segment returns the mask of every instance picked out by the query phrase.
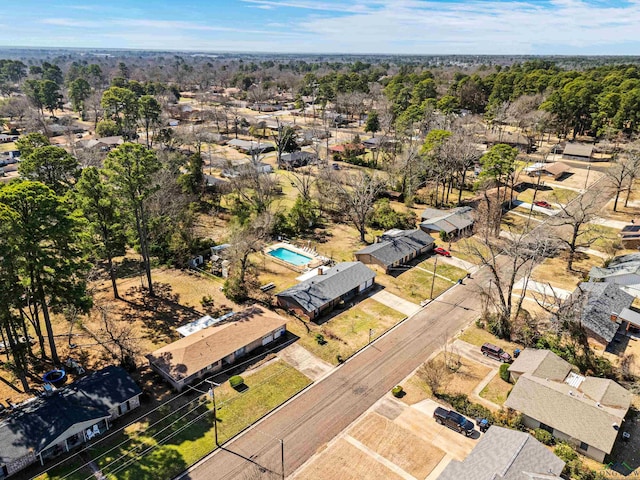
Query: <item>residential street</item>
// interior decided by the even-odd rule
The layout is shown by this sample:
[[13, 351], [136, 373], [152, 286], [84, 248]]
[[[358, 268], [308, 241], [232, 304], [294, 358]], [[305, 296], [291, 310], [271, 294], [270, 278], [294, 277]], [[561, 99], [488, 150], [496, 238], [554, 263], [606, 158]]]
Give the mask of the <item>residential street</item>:
[[[343, 365], [330, 375], [278, 410], [255, 428], [229, 443], [179, 478], [199, 480], [249, 478], [255, 468], [252, 461], [273, 472], [268, 478], [280, 478], [280, 444], [275, 438], [284, 438], [285, 471], [288, 476], [300, 466], [320, 448], [357, 418], [399, 381], [420, 365], [452, 335], [478, 315], [481, 301], [473, 288], [477, 281], [488, 281], [479, 274], [471, 280], [467, 280], [463, 286], [456, 286]], [[251, 462], [243, 457], [253, 457]]]
[[[488, 271], [479, 270], [463, 285], [454, 287], [366, 349], [278, 410], [262, 422], [204, 459], [178, 478], [186, 480], [282, 478], [279, 438], [284, 440], [285, 475], [290, 475], [328, 442], [362, 414], [381, 397], [422, 363], [449, 338], [479, 315], [481, 304], [478, 287], [489, 284]], [[600, 193], [609, 198], [610, 188], [600, 186], [595, 190], [594, 185], [584, 194], [589, 196]], [[535, 226], [534, 231], [549, 227], [546, 222]]]

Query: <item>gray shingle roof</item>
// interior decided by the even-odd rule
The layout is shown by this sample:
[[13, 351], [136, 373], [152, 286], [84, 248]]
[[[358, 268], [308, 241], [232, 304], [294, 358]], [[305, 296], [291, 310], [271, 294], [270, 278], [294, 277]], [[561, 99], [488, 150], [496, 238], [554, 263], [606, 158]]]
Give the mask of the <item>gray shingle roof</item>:
[[369, 254], [387, 266], [393, 265], [408, 256], [412, 255], [428, 246], [434, 244], [435, 240], [428, 234], [419, 229], [414, 230], [404, 230], [394, 234], [386, 234], [381, 237], [380, 242], [370, 245], [356, 252], [356, 256], [359, 254]]
[[435, 226], [437, 229], [445, 231], [447, 233], [451, 233], [457, 230], [461, 230], [473, 225], [474, 221], [471, 207], [457, 207], [448, 211], [428, 208], [422, 212], [421, 217], [423, 219], [422, 226]]
[[375, 278], [376, 273], [360, 262], [344, 262], [336, 265], [321, 275], [315, 276], [277, 294], [278, 297], [284, 297], [292, 299], [308, 312], [318, 309], [330, 302], [346, 294], [360, 285]]
[[571, 309], [575, 311], [575, 315], [580, 318], [582, 325], [608, 342], [612, 341], [619, 327], [618, 323], [611, 319], [612, 314], [619, 314], [622, 310], [631, 306], [634, 297], [622, 290], [616, 284], [605, 282], [582, 282], [563, 305], [562, 309]]
[[523, 350], [510, 366], [509, 371], [519, 374], [528, 373], [536, 377], [559, 381], [563, 381], [572, 368], [570, 364], [549, 350], [543, 350], [528, 348]]
[[565, 463], [529, 434], [492, 425], [463, 462], [452, 460], [439, 476], [437, 480], [530, 480], [538, 475], [544, 475], [546, 479], [559, 478]]
[[597, 268], [599, 267], [593, 267], [590, 272], [590, 278], [599, 279], [629, 274], [636, 274], [640, 275], [640, 253], [634, 253], [615, 257], [615, 258], [610, 261], [607, 267]]
[[566, 144], [562, 155], [567, 155], [584, 157], [586, 158], [591, 157], [593, 150], [593, 145], [584, 144], [578, 143], [572, 143], [570, 142]]
[[141, 393], [140, 389], [127, 373], [120, 367], [110, 366], [85, 377], [64, 388], [57, 390], [52, 396], [39, 398], [21, 407], [0, 423], [0, 464], [9, 463], [26, 455], [31, 451], [37, 454], [73, 425], [90, 420], [98, 420], [110, 416], [109, 410]]
[[[631, 394], [626, 405], [619, 407], [613, 407], [605, 405], [598, 406], [598, 401], [591, 398], [583, 392], [565, 383], [543, 379], [525, 373], [519, 379], [505, 402], [504, 406], [518, 411], [567, 435], [605, 452], [610, 453], [618, 434], [618, 429], [614, 428], [614, 423], [620, 427], [631, 403]], [[612, 380], [603, 380], [608, 382]]]

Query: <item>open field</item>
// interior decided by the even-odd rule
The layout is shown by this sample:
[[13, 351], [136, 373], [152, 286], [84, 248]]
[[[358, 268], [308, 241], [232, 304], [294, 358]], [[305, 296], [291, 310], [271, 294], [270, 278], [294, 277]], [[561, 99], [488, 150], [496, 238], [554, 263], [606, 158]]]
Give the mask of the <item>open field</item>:
[[[369, 340], [369, 333], [372, 329], [371, 340], [375, 339], [403, 319], [404, 315], [370, 298], [367, 298], [342, 312], [335, 312], [328, 320], [320, 319], [323, 323], [319, 325], [313, 322], [303, 322], [299, 320], [293, 320], [287, 324], [288, 330], [301, 338], [298, 343], [320, 358], [331, 364], [338, 364], [337, 355], [345, 359], [367, 344]], [[316, 334], [322, 334], [326, 343], [321, 346], [316, 339]]]

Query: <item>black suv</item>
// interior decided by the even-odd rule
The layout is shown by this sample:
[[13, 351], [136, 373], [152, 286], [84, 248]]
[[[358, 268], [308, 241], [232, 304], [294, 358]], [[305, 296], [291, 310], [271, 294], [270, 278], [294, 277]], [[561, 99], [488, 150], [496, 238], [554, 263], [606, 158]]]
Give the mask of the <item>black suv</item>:
[[447, 410], [441, 407], [437, 407], [434, 412], [434, 418], [438, 424], [442, 424], [467, 436], [472, 435], [474, 428], [474, 424], [462, 415], [454, 411]]

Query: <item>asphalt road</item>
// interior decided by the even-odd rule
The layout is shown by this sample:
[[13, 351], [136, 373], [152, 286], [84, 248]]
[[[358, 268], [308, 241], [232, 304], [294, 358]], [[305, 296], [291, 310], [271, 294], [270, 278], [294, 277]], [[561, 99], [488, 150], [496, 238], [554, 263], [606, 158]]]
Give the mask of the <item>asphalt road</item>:
[[[478, 273], [476, 277], [451, 289], [438, 299], [382, 337], [263, 421], [255, 428], [238, 437], [197, 464], [180, 478], [193, 480], [281, 478], [279, 437], [284, 440], [285, 474], [291, 474], [323, 446], [355, 420], [388, 391], [421, 364], [451, 336], [479, 315], [481, 301], [476, 292], [476, 283], [488, 281], [486, 276]], [[267, 469], [261, 473], [260, 467]]]
[[[488, 272], [481, 270], [463, 285], [456, 286], [368, 347], [257, 425], [205, 458], [178, 478], [185, 480], [207, 480], [283, 478], [280, 463], [281, 447], [278, 439], [283, 439], [285, 475], [290, 475], [326, 444], [355, 420], [395, 385], [420, 365], [449, 338], [479, 315], [482, 302], [477, 292], [490, 281]], [[599, 186], [592, 185], [585, 195], [589, 196], [599, 194], [610, 199], [610, 189], [599, 181]], [[546, 222], [535, 227], [535, 232], [545, 228], [559, 230], [567, 227], [553, 227]]]

